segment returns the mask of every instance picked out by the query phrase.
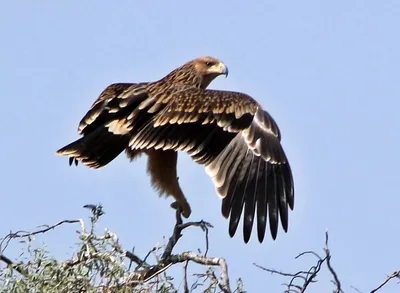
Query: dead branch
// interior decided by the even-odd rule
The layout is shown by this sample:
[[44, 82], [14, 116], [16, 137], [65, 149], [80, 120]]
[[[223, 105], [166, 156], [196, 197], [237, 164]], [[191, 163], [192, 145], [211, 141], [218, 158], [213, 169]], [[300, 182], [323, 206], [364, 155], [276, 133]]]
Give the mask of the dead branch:
[[[256, 267], [272, 274], [276, 274], [290, 279], [290, 283], [283, 283], [287, 287], [284, 293], [297, 292], [295, 293], [301, 292], [302, 293], [306, 291], [310, 284], [317, 282], [316, 278], [322, 267], [324, 263], [325, 264], [333, 279], [332, 282], [335, 286], [335, 290], [332, 292], [339, 293], [343, 293], [342, 285], [338, 276], [331, 263], [331, 258], [332, 258], [328, 244], [329, 240], [328, 232], [325, 233], [325, 243], [324, 252], [326, 256], [322, 257], [317, 253], [313, 251], [305, 251], [296, 255], [295, 260], [306, 255], [311, 255], [318, 259], [317, 264], [313, 266], [307, 271], [299, 271], [295, 273], [291, 273], [280, 271], [273, 269], [266, 268], [255, 263], [254, 264]], [[371, 291], [371, 293], [374, 293], [381, 289], [393, 279], [397, 278], [400, 279], [400, 271], [396, 271], [387, 277], [378, 287]], [[352, 285], [351, 288], [360, 293], [362, 292]], [[302, 279], [301, 284], [295, 282]]]
[[397, 272], [394, 272], [386, 278], [386, 280], [382, 282], [379, 286], [371, 291], [371, 293], [375, 293], [376, 292], [382, 288], [387, 284], [393, 279], [395, 278], [399, 278], [400, 280], [400, 271], [395, 271]]
[[172, 254], [172, 251], [175, 246], [182, 235], [181, 232], [185, 229], [192, 226], [196, 226], [201, 228], [202, 230], [206, 232], [206, 254], [208, 251], [208, 229], [213, 227], [211, 224], [202, 220], [197, 222], [191, 222], [183, 223], [181, 213], [178, 209], [176, 212], [176, 223], [174, 228], [173, 233], [169, 239], [168, 243], [161, 257], [161, 260], [165, 260], [166, 258]]
[[190, 261], [187, 261], [184, 266], [184, 293], [189, 293], [189, 290], [187, 276], [187, 270], [189, 262]]
[[330, 261], [331, 260], [331, 256], [330, 251], [328, 245], [329, 235], [328, 237], [328, 233], [326, 230], [325, 237], [325, 246], [324, 250], [326, 255], [326, 261], [328, 269], [331, 273], [334, 279], [333, 283], [336, 285], [336, 290], [333, 292], [338, 293], [342, 292], [341, 287], [341, 283], [337, 275], [337, 274], [333, 268]]
[[[294, 274], [280, 271], [273, 269], [266, 268], [255, 263], [253, 263], [253, 265], [260, 269], [271, 273], [272, 274], [277, 274], [286, 277], [291, 277], [294, 279], [299, 278], [304, 280], [305, 281], [306, 281], [306, 277], [303, 275], [307, 275], [309, 272], [304, 271], [300, 271]], [[316, 281], [311, 281], [314, 282]]]
[[[306, 291], [310, 284], [317, 282], [316, 278], [322, 267], [325, 262], [329, 270], [333, 277], [333, 282], [335, 285], [335, 293], [342, 293], [341, 284], [337, 274], [333, 268], [331, 264], [331, 254], [328, 245], [328, 231], [325, 234], [325, 246], [324, 250], [326, 256], [322, 257], [317, 253], [313, 251], [306, 251], [298, 254], [295, 258], [296, 259], [307, 255], [311, 255], [317, 258], [317, 263], [313, 266], [307, 271], [299, 271], [295, 273], [289, 273], [266, 268], [257, 264], [253, 264], [257, 267], [273, 274], [277, 274], [286, 277], [290, 277], [289, 283], [284, 284], [287, 288], [285, 292], [300, 292], [302, 293]], [[302, 280], [300, 284], [296, 283], [299, 279]]]
[[[33, 232], [23, 231], [22, 230], [15, 232], [16, 233], [11, 232], [3, 238], [0, 238], [0, 253], [5, 250], [5, 249], [8, 245], [9, 241], [15, 238], [27, 238], [31, 241], [31, 237], [39, 234], [43, 234], [59, 226], [68, 223], [66, 224], [80, 223], [81, 225], [81, 230], [84, 232], [85, 227], [82, 219], [77, 219], [79, 220], [63, 220], [51, 226], [46, 225], [40, 226], [38, 227], [42, 227], [45, 226], [46, 228], [38, 230]], [[4, 248], [3, 247], [4, 242], [6, 242], [6, 244]]]

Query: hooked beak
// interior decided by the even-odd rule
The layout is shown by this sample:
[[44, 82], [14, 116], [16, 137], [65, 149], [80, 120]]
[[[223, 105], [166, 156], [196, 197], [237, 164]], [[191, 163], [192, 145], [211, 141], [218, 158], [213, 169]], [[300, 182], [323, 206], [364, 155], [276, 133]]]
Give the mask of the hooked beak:
[[220, 63], [214, 65], [208, 69], [208, 73], [210, 74], [221, 75], [225, 75], [227, 78], [228, 74], [228, 69], [226, 65], [224, 63], [220, 62]]
[[220, 73], [223, 75], [225, 75], [225, 77], [229, 77], [228, 76], [229, 71], [228, 68], [224, 63], [220, 62], [219, 65], [220, 69]]

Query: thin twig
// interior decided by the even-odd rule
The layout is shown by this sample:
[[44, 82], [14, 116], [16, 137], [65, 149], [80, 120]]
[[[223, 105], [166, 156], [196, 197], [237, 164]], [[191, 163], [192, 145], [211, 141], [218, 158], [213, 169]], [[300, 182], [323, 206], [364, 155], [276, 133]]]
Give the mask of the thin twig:
[[[287, 277], [291, 277], [303, 279], [305, 282], [306, 278], [303, 274], [309, 274], [309, 272], [304, 271], [300, 271], [296, 273], [288, 273], [280, 271], [273, 269], [266, 268], [255, 263], [252, 264], [255, 266], [263, 270], [271, 273], [272, 274], [276, 274]], [[313, 282], [315, 282], [314, 280]]]
[[314, 255], [317, 258], [322, 261], [323, 258], [320, 255], [313, 251], [305, 251], [303, 252], [298, 254], [295, 258], [296, 259], [297, 259], [305, 255], [310, 254]]
[[190, 261], [186, 261], [185, 265], [184, 266], [184, 293], [189, 293], [188, 283], [187, 276], [187, 270], [189, 262]]
[[327, 266], [329, 270], [333, 276], [335, 285], [337, 287], [335, 292], [339, 293], [342, 292], [341, 287], [341, 283], [339, 279], [337, 274], [333, 268], [330, 261], [331, 261], [331, 256], [330, 251], [328, 247], [328, 242], [329, 238], [327, 230], [325, 233], [325, 250], [327, 261]]
[[[310, 268], [310, 272], [308, 272], [312, 274], [310, 275], [306, 280], [302, 288], [301, 292], [305, 292], [306, 288], [313, 282], [319, 272], [321, 268], [323, 263], [326, 261], [327, 257], [326, 257], [321, 260], [318, 260], [317, 265]], [[311, 272], [312, 270], [312, 273]]]
[[351, 288], [357, 292], [360, 293], [364, 293], [356, 287], [352, 286], [349, 287]]
[[[287, 288], [286, 292], [305, 292], [309, 285], [316, 282], [317, 276], [321, 269], [323, 264], [326, 263], [328, 269], [332, 275], [334, 280], [332, 281], [336, 287], [335, 293], [343, 293], [341, 283], [339, 279], [337, 274], [333, 268], [331, 262], [331, 256], [328, 244], [329, 236], [327, 231], [325, 234], [325, 247], [324, 250], [326, 256], [322, 257], [317, 253], [313, 251], [305, 251], [296, 255], [295, 260], [305, 255], [312, 255], [318, 259], [317, 263], [313, 266], [307, 271], [300, 271], [296, 273], [289, 273], [266, 268], [254, 263], [255, 266], [270, 273], [282, 275], [282, 276], [291, 278], [289, 284], [285, 284]], [[299, 280], [298, 279], [302, 280], [303, 284], [294, 284]]]
[[400, 278], [400, 271], [396, 271], [394, 272], [386, 278], [386, 280], [379, 285], [379, 286], [371, 291], [371, 293], [375, 293], [376, 292], [386, 285], [389, 282], [393, 279], [396, 278]]
[[57, 227], [66, 223], [70, 224], [73, 223], [80, 223], [82, 232], [84, 232], [84, 223], [82, 219], [77, 219], [79, 220], [63, 220], [51, 226], [43, 225], [38, 227], [42, 227], [45, 226], [46, 228], [32, 232], [23, 231], [19, 231], [15, 232], [16, 233], [11, 232], [1, 240], [0, 244], [0, 248], [6, 239], [21, 238], [25, 238], [33, 236], [39, 234], [43, 234]]
[[150, 255], [158, 249], [155, 247], [153, 247], [147, 254], [144, 259], [143, 262], [144, 260], [144, 264], [145, 263]]

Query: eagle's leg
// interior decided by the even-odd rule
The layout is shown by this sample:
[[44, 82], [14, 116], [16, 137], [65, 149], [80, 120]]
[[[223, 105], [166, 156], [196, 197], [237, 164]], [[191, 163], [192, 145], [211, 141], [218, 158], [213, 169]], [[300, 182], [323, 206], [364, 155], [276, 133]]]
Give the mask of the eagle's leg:
[[177, 201], [170, 206], [176, 209], [178, 208], [182, 210], [182, 213], [185, 218], [189, 217], [191, 213], [191, 209], [189, 204], [186, 199], [179, 185], [178, 181], [176, 168], [177, 162], [177, 152], [172, 150], [162, 151], [164, 150], [147, 150], [146, 152], [148, 155], [148, 173], [150, 174], [153, 187], [159, 190], [160, 194], [172, 195], [175, 199]]

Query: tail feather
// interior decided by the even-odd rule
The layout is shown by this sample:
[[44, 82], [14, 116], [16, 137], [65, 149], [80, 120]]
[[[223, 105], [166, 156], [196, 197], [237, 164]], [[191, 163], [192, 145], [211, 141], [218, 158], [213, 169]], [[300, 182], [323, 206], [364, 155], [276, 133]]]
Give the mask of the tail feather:
[[59, 155], [65, 155], [70, 157], [69, 162], [70, 166], [74, 161], [77, 166], [78, 161], [80, 161], [85, 165], [92, 168], [99, 168], [105, 166], [119, 155], [128, 146], [130, 135], [116, 135], [108, 131], [108, 128], [100, 128], [95, 131], [63, 147], [56, 152]]

